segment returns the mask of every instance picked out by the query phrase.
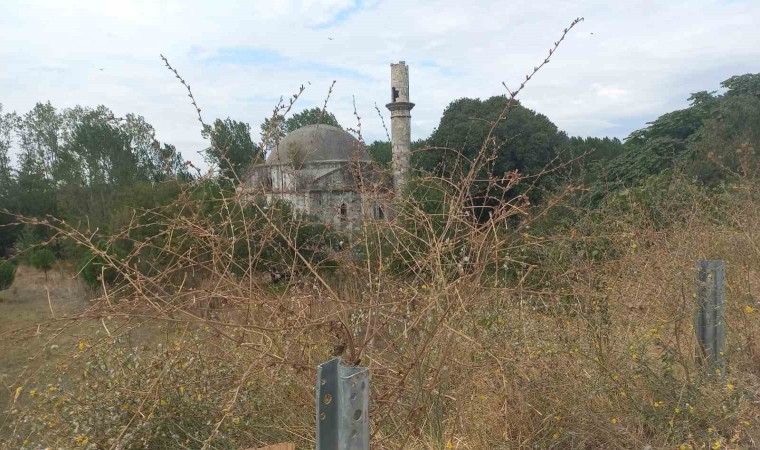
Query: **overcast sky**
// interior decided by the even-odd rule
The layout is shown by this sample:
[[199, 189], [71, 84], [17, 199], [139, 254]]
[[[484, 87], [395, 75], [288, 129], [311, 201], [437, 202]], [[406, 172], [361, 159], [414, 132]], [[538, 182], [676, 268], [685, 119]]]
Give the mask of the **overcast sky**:
[[356, 127], [352, 98], [361, 117], [363, 135], [368, 142], [386, 136], [373, 105], [377, 104], [388, 122], [390, 62], [405, 60], [410, 66], [413, 139], [424, 138], [436, 127], [445, 105], [460, 97], [486, 97], [505, 93], [501, 83], [516, 87], [575, 17], [586, 17], [520, 97], [523, 104], [544, 114], [570, 135], [623, 137], [665, 112], [686, 106], [690, 92], [718, 89], [719, 82], [735, 74], [760, 71], [760, 0], [627, 1], [593, 0], [510, 1], [460, 0], [278, 0], [214, 1], [2, 0], [0, 4], [0, 101], [5, 109], [25, 113], [38, 101], [50, 101], [58, 108], [104, 104], [120, 115], [130, 112], [142, 115], [157, 129], [159, 139], [176, 145], [186, 158], [200, 163], [198, 151], [206, 146], [184, 89], [163, 66], [158, 54], [164, 54], [190, 84], [206, 121], [228, 117], [250, 123], [256, 140], [260, 122], [270, 115], [280, 96], [289, 97], [304, 83], [307, 88], [296, 110], [323, 104], [332, 80], [338, 80], [328, 106], [344, 127]]

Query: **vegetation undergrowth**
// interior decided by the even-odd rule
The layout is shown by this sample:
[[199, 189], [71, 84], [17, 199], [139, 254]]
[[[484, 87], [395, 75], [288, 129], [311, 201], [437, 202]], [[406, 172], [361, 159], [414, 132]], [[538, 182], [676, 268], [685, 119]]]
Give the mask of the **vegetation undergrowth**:
[[[564, 448], [753, 448], [760, 442], [760, 368], [758, 287], [760, 217], [756, 129], [741, 117], [758, 112], [754, 77], [730, 81], [727, 94], [697, 94], [691, 110], [663, 117], [625, 143], [606, 141], [606, 156], [564, 148], [542, 164], [524, 160], [526, 142], [512, 142], [508, 126], [535, 116], [520, 110], [517, 120], [507, 121], [522, 87], [488, 103], [488, 125], [478, 131], [483, 140], [455, 142], [442, 129], [427, 151], [405, 191], [389, 200], [388, 219], [357, 221], [352, 228], [327, 225], [241, 182], [240, 165], [227, 159], [222, 176], [170, 182], [172, 193], [156, 204], [143, 202], [104, 230], [53, 216], [12, 215], [14, 222], [45, 237], [43, 245], [79, 249], [77, 273], [98, 291], [90, 309], [55, 319], [37, 332], [59, 332], [62, 322], [87, 324], [56, 369], [18, 380], [9, 389], [11, 400], [0, 424], [0, 443], [10, 448], [242, 448], [293, 440], [299, 449], [314, 447], [314, 382], [316, 365], [334, 356], [369, 367], [372, 374], [370, 416], [373, 448], [441, 449]], [[728, 261], [726, 378], [705, 371], [696, 361], [697, 345], [693, 328], [695, 262], [702, 257]], [[220, 161], [229, 154], [219, 131], [204, 125]], [[359, 184], [367, 198], [390, 198], [385, 187]], [[275, 138], [289, 106], [285, 105], [270, 119]], [[557, 147], [567, 139], [547, 126]], [[739, 102], [744, 115], [728, 115]], [[272, 147], [266, 136], [258, 151]]]

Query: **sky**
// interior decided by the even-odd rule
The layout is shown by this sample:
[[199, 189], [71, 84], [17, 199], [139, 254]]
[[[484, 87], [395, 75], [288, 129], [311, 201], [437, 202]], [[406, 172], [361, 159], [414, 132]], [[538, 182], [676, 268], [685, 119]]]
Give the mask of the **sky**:
[[376, 106], [389, 126], [390, 63], [405, 60], [410, 68], [410, 100], [417, 105], [412, 112], [412, 139], [426, 138], [435, 129], [447, 104], [461, 97], [485, 98], [506, 93], [502, 83], [513, 89], [545, 58], [548, 50], [576, 16], [585, 19], [570, 33], [550, 61], [527, 86], [519, 98], [525, 106], [544, 114], [569, 135], [624, 137], [664, 113], [687, 106], [691, 92], [719, 89], [719, 83], [733, 75], [760, 72], [760, 0], [639, 0], [425, 1], [403, 0], [178, 0], [1, 0], [0, 5], [0, 102], [6, 111], [27, 112], [38, 102], [50, 101], [57, 108], [106, 105], [119, 117], [129, 112], [141, 115], [156, 128], [158, 140], [176, 145], [185, 158], [202, 165], [202, 149], [208, 147], [185, 89], [164, 66], [159, 56], [163, 53], [190, 85], [206, 122], [228, 117], [249, 123], [256, 141], [261, 121], [270, 115], [281, 97], [288, 98], [306, 86], [293, 111], [325, 104], [331, 82], [337, 81], [326, 105], [344, 127], [360, 128], [366, 142], [386, 137]]

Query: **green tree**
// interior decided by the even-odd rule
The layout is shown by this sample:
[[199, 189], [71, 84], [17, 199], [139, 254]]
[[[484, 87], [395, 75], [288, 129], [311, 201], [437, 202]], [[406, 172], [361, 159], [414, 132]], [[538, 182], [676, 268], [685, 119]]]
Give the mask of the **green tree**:
[[19, 154], [16, 201], [16, 212], [29, 216], [34, 216], [38, 217], [55, 213], [55, 190], [52, 180], [46, 176], [45, 163], [41, 160], [40, 154], [27, 147]]
[[702, 128], [689, 144], [689, 151], [683, 163], [685, 172], [691, 175], [694, 180], [704, 185], [713, 186], [725, 181], [729, 181], [741, 178], [753, 178], [757, 176], [760, 163], [757, 153], [760, 149], [760, 100], [760, 96], [750, 95], [729, 95], [722, 99], [713, 117], [706, 119]]
[[754, 151], [760, 144], [757, 125], [760, 121], [760, 74], [746, 74], [732, 77], [720, 84], [726, 91], [718, 96], [716, 92], [702, 91], [690, 95], [690, 107], [664, 114], [643, 128], [632, 133], [626, 138], [622, 153], [598, 166], [598, 176], [592, 185], [590, 203], [595, 204], [606, 197], [607, 193], [643, 184], [651, 177], [675, 170], [689, 174], [695, 182], [706, 185], [713, 185], [737, 176], [749, 176], [754, 174], [749, 169], [755, 166]]
[[29, 262], [31, 266], [40, 270], [44, 271], [47, 280], [47, 273], [53, 266], [56, 260], [55, 254], [51, 250], [47, 248], [36, 248], [29, 256]]
[[392, 144], [388, 141], [375, 141], [366, 147], [371, 158], [380, 166], [386, 168], [390, 168], [392, 163]]
[[760, 98], [760, 73], [756, 74], [747, 74], [734, 76], [722, 82], [720, 86], [728, 90], [724, 95], [730, 97], [733, 96], [744, 96], [742, 95], [752, 96]]
[[[510, 107], [505, 119], [497, 122], [508, 101], [505, 96], [495, 96], [485, 100], [465, 98], [454, 101], [446, 108], [438, 126], [429, 139], [430, 148], [424, 151], [414, 151], [411, 165], [418, 170], [447, 177], [458, 177], [470, 170], [472, 162], [485, 151], [485, 162], [479, 166], [478, 178], [482, 180], [503, 178], [509, 172], [516, 171], [523, 175], [534, 176], [539, 174], [561, 155], [560, 151], [569, 139], [548, 118], [517, 103]], [[519, 189], [508, 192], [484, 181], [473, 184], [471, 195], [478, 197], [500, 198], [517, 194]], [[548, 185], [549, 177], [544, 177], [539, 185]], [[535, 201], [539, 196], [534, 189], [530, 194]], [[493, 133], [488, 136], [494, 124]]]
[[437, 128], [429, 139], [430, 145], [437, 148], [426, 153], [426, 157], [420, 157], [416, 166], [428, 171], [451, 171], [454, 160], [451, 150], [460, 151], [465, 158], [473, 160], [485, 145], [490, 147], [486, 151], [493, 151], [496, 157], [491, 168], [496, 177], [512, 170], [517, 170], [524, 174], [536, 174], [545, 168], [557, 155], [559, 149], [567, 142], [567, 137], [546, 117], [516, 103], [509, 111], [505, 119], [498, 123], [494, 130], [492, 143], [485, 142], [493, 123], [497, 120], [505, 106], [507, 99], [503, 96], [495, 96], [485, 100], [464, 98], [452, 102], [446, 109]]
[[204, 131], [204, 137], [209, 138], [212, 144], [206, 151], [208, 162], [217, 166], [222, 176], [229, 180], [237, 181], [241, 179], [248, 168], [264, 157], [259, 146], [253, 143], [250, 133], [250, 125], [228, 118], [224, 120], [217, 119], [211, 127]]
[[8, 260], [0, 260], [0, 290], [4, 290], [9, 288], [12, 284], [15, 278], [16, 269], [16, 265], [12, 262]]
[[27, 155], [27, 159], [33, 159], [38, 162], [40, 173], [49, 181], [53, 182], [53, 173], [62, 143], [62, 134], [63, 118], [51, 104], [51, 103], [37, 103], [32, 110], [25, 114], [19, 125], [21, 151]]
[[120, 127], [108, 109], [102, 106], [94, 110], [85, 110], [75, 123], [71, 125], [71, 136], [61, 155], [59, 168], [67, 167], [66, 175], [59, 171], [59, 204], [65, 205], [64, 212], [65, 217], [87, 217], [93, 226], [100, 226], [106, 222], [110, 212], [112, 196], [115, 190], [131, 185], [139, 179], [137, 159], [130, 146], [130, 138]]
[[11, 164], [10, 151], [14, 141], [20, 120], [18, 116], [14, 113], [4, 113], [2, 104], [0, 104], [0, 254], [6, 254], [8, 249], [12, 247], [18, 233], [18, 227], [10, 225], [14, 222], [13, 217], [1, 211], [5, 210], [12, 211], [16, 209], [17, 186], [13, 171]]
[[7, 207], [6, 201], [14, 190], [15, 181], [13, 175], [9, 153], [13, 144], [15, 132], [19, 125], [20, 119], [14, 112], [8, 113], [3, 113], [3, 107], [0, 102], [0, 201], [3, 201], [3, 207]]
[[124, 120], [120, 122], [120, 127], [129, 141], [129, 145], [136, 161], [136, 177], [137, 181], [159, 182], [179, 176], [183, 178], [189, 176], [182, 160], [182, 156], [173, 145], [160, 143], [155, 137], [155, 130], [141, 115], [127, 114]]

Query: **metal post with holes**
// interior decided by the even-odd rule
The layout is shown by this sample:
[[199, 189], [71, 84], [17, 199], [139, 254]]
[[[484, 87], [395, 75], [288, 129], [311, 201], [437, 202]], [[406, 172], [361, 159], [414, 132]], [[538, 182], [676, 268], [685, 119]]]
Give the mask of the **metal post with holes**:
[[320, 365], [317, 374], [316, 396], [317, 404], [316, 413], [317, 429], [316, 438], [316, 450], [369, 450], [369, 388], [370, 374], [367, 367], [342, 366], [341, 358], [337, 357]]
[[697, 300], [695, 320], [695, 328], [700, 347], [699, 359], [707, 366], [711, 373], [715, 373], [723, 376], [725, 372], [725, 332], [724, 309], [725, 287], [725, 262], [721, 260], [698, 260], [697, 265]]

